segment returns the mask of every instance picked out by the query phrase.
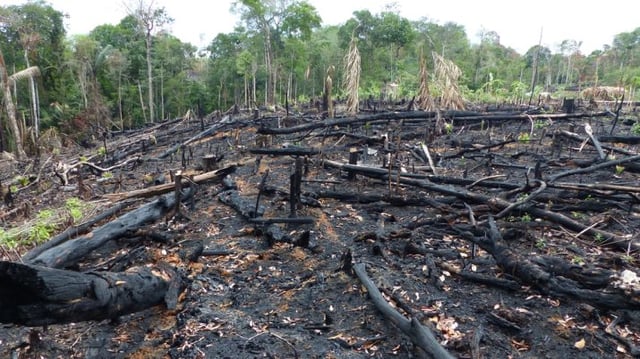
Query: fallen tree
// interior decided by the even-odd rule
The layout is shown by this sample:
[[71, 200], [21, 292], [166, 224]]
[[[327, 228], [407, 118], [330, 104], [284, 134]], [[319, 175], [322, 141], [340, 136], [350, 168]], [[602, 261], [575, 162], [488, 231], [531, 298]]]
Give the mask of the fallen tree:
[[[175, 194], [171, 193], [163, 196], [152, 202], [139, 208], [127, 213], [113, 221], [109, 222], [87, 234], [65, 242], [57, 246], [44, 251], [31, 260], [30, 264], [39, 265], [54, 268], [65, 268], [76, 264], [76, 262], [92, 251], [109, 241], [123, 236], [127, 233], [135, 230], [146, 224], [161, 218], [169, 212], [169, 210], [175, 207]], [[190, 198], [196, 191], [192, 188], [181, 195], [183, 200]]]
[[2, 261], [0, 265], [0, 322], [31, 326], [36, 326], [94, 320], [115, 319], [120, 316], [165, 303], [169, 309], [176, 307], [178, 294], [181, 289], [181, 278], [171, 266], [161, 263], [151, 267], [133, 267], [122, 273], [100, 272], [90, 272], [84, 273], [41, 266]]

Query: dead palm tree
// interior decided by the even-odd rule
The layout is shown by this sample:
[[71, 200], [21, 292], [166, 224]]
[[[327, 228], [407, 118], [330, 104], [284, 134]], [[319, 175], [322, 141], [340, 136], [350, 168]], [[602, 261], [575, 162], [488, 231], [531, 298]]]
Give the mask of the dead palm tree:
[[441, 93], [441, 106], [448, 109], [457, 110], [463, 110], [465, 106], [458, 83], [462, 73], [459, 67], [452, 61], [445, 58], [434, 52], [432, 53], [435, 64], [435, 75], [436, 83]]
[[347, 113], [355, 114], [358, 112], [359, 100], [358, 94], [361, 68], [361, 59], [355, 37], [352, 37], [349, 47], [349, 51], [345, 57], [345, 64], [344, 81], [346, 86], [347, 100]]
[[431, 111], [435, 109], [433, 98], [430, 93], [428, 81], [428, 73], [427, 69], [426, 60], [422, 49], [421, 48], [420, 57], [420, 70], [419, 77], [420, 83], [418, 95], [418, 107], [423, 110], [427, 111]]

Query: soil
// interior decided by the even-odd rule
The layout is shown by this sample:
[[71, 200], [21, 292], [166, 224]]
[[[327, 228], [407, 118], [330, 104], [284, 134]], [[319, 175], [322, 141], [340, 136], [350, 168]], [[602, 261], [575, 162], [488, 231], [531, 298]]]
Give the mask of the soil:
[[[198, 184], [195, 200], [184, 203], [180, 215], [146, 225], [145, 230], [165, 234], [170, 241], [118, 239], [83, 260], [75, 270], [124, 270], [129, 266], [169, 260], [185, 278], [185, 288], [174, 311], [162, 305], [110, 320], [31, 327], [9, 324], [0, 325], [0, 358], [429, 358], [374, 305], [359, 279], [349, 269], [348, 254], [355, 263], [365, 263], [367, 273], [391, 305], [407, 318], [417, 318], [455, 358], [631, 358], [639, 354], [640, 336], [637, 291], [627, 288], [620, 307], [603, 305], [589, 294], [621, 291], [613, 283], [624, 270], [640, 273], [635, 245], [616, 244], [590, 229], [596, 229], [635, 241], [638, 230], [638, 174], [632, 162], [592, 169], [599, 155], [592, 143], [563, 136], [567, 130], [586, 140], [584, 124], [588, 122], [596, 136], [609, 135], [615, 120], [607, 116], [511, 118], [496, 120], [495, 115], [517, 115], [519, 111], [482, 112], [472, 120], [377, 120], [268, 136], [262, 130], [327, 121], [312, 112], [288, 117], [282, 112], [254, 118], [253, 114], [230, 114], [225, 125], [165, 157], [158, 157], [203, 130], [222, 122], [221, 116], [167, 122], [133, 132], [112, 134], [106, 140], [107, 154], [95, 155], [103, 144], [99, 138], [92, 149], [69, 145], [55, 150], [44, 148], [40, 163], [5, 163], [4, 185], [20, 174], [37, 178], [37, 183], [17, 193], [10, 204], [0, 208], [5, 229], [29, 224], [42, 209], [62, 207], [69, 197], [79, 198], [92, 206], [83, 213], [86, 218], [114, 205], [119, 200], [107, 194], [127, 192], [164, 181], [171, 171], [184, 170], [185, 176], [202, 172], [202, 156], [221, 156], [220, 166], [237, 165], [235, 172], [224, 180]], [[284, 236], [274, 239], [262, 225], [253, 224], [218, 198], [234, 186], [246, 203], [260, 203], [266, 218], [290, 217], [290, 176], [295, 170], [296, 156], [251, 153], [254, 148], [315, 148], [319, 153], [303, 157], [303, 179], [297, 217], [314, 219], [312, 224], [277, 224]], [[398, 176], [356, 174], [328, 165], [329, 161], [348, 163], [351, 148], [360, 152], [358, 165], [400, 172], [459, 193], [470, 193], [520, 204], [503, 215], [500, 203], [447, 194], [400, 181]], [[550, 285], [532, 282], [527, 274], [507, 267], [487, 243], [493, 218], [501, 237], [498, 242], [526, 268], [533, 263], [548, 271], [553, 279], [579, 286], [584, 296], [559, 292]], [[70, 171], [67, 185], [54, 172], [59, 164], [75, 165], [82, 156], [102, 169], [141, 155], [140, 159], [111, 170], [112, 177], [84, 164], [78, 172]], [[637, 154], [637, 144], [603, 143], [609, 161]], [[202, 242], [206, 251], [195, 261], [171, 262], [171, 258], [187, 245]], [[585, 226], [584, 231], [532, 214], [531, 207], [561, 214]], [[629, 137], [637, 116], [631, 109], [616, 122], [613, 134]], [[570, 267], [571, 273], [590, 273], [577, 280], [539, 263], [556, 261]], [[2, 260], [16, 261], [30, 246], [2, 247]], [[608, 285], [590, 286], [584, 282], [603, 273], [609, 276]], [[550, 182], [552, 176], [581, 168], [589, 169]], [[151, 200], [142, 198], [129, 205], [118, 216]], [[427, 144], [436, 172], [425, 157], [420, 143]], [[68, 224], [59, 224], [55, 231], [63, 231]]]

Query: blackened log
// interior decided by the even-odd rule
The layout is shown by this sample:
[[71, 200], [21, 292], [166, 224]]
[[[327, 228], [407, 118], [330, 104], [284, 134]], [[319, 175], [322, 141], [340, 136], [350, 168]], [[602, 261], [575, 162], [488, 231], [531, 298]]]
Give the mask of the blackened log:
[[249, 152], [253, 154], [258, 154], [280, 156], [308, 156], [318, 154], [320, 153], [320, 150], [313, 148], [302, 147], [290, 146], [292, 147], [278, 148], [257, 148], [249, 149]]
[[624, 143], [625, 144], [635, 145], [640, 144], [640, 136], [626, 136], [615, 135], [611, 136], [598, 136], [598, 139], [602, 142]]
[[431, 331], [418, 322], [415, 318], [409, 319], [406, 318], [396, 310], [389, 305], [375, 285], [367, 275], [364, 263], [356, 263], [353, 267], [356, 274], [366, 289], [371, 299], [383, 316], [397, 327], [404, 333], [410, 337], [414, 344], [436, 359], [452, 359], [454, 358], [437, 340]]
[[383, 113], [371, 115], [361, 116], [320, 121], [284, 128], [272, 128], [262, 127], [258, 129], [258, 133], [267, 134], [289, 134], [303, 131], [307, 131], [319, 128], [338, 126], [343, 126], [377, 120], [387, 120], [411, 118], [431, 118], [435, 117], [435, 112], [413, 111], [409, 112], [401, 112]]
[[245, 218], [252, 218], [261, 217], [264, 213], [265, 210], [263, 206], [255, 207], [255, 203], [247, 198], [242, 197], [237, 190], [228, 190], [219, 194], [218, 199], [223, 203], [233, 208]]
[[165, 303], [170, 308], [175, 308], [181, 279], [168, 264], [162, 264], [152, 267], [133, 267], [122, 273], [104, 272], [92, 272], [82, 273], [40, 266], [1, 261], [0, 266], [0, 322], [31, 326], [36, 326], [94, 320], [114, 319], [120, 316], [142, 310]]
[[[29, 262], [31, 264], [41, 265], [54, 268], [64, 268], [74, 265], [86, 255], [95, 249], [100, 247], [109, 241], [125, 236], [127, 232], [131, 232], [146, 224], [157, 220], [163, 217], [169, 210], [175, 206], [175, 195], [171, 193], [161, 197], [156, 200], [137, 209], [133, 210], [85, 235], [63, 243], [57, 246], [44, 251], [38, 255]], [[189, 199], [195, 191], [192, 187], [182, 194], [183, 200]]]
[[365, 203], [386, 202], [394, 206], [429, 206], [440, 209], [444, 209], [447, 202], [452, 202], [445, 199], [442, 201], [419, 195], [409, 196], [390, 195], [387, 193], [373, 193], [367, 192], [365, 193], [341, 191], [322, 190], [311, 194], [317, 198], [328, 198], [337, 199], [341, 201], [360, 203], [367, 204]]
[[[279, 196], [284, 200], [288, 200], [290, 197], [290, 192], [282, 188], [276, 186], [270, 185], [266, 185], [262, 187], [260, 193], [264, 194], [271, 195], [275, 194]], [[299, 199], [299, 203], [305, 205], [318, 208], [322, 208], [322, 205], [316, 198], [310, 197], [314, 194], [306, 195], [301, 194]], [[310, 182], [308, 181], [302, 180], [301, 182]]]
[[293, 218], [289, 217], [279, 217], [265, 218], [259, 217], [261, 218], [249, 218], [248, 221], [255, 224], [273, 224], [278, 223], [301, 224], [313, 224], [315, 220], [313, 217], [297, 217]]
[[[386, 112], [377, 114], [318, 121], [290, 127], [282, 128], [274, 128], [262, 127], [258, 129], [258, 133], [265, 134], [288, 134], [305, 131], [313, 130], [319, 128], [327, 128], [335, 126], [345, 126], [355, 124], [368, 122], [396, 120], [405, 120], [406, 123], [427, 121], [437, 117], [437, 112], [413, 111], [406, 112]], [[519, 120], [528, 121], [532, 118], [541, 118], [564, 119], [586, 117], [604, 116], [607, 113], [593, 113], [549, 114], [532, 115], [526, 114], [485, 114], [476, 112], [462, 111], [447, 111], [439, 114], [444, 118], [449, 119], [456, 125], [461, 125], [469, 122], [474, 123], [478, 123], [482, 120], [491, 121], [500, 121]]]
[[71, 227], [50, 239], [50, 240], [34, 248], [22, 256], [22, 262], [29, 262], [31, 261], [43, 252], [77, 236], [86, 233], [91, 226], [108, 218], [114, 215], [131, 204], [131, 202], [121, 202], [79, 225]]
[[[552, 264], [548, 258], [537, 258], [535, 262], [524, 256], [515, 252], [505, 244], [494, 220], [490, 216], [488, 229], [483, 237], [474, 237], [473, 241], [494, 257], [498, 266], [506, 273], [518, 279], [527, 285], [531, 285], [543, 293], [559, 297], [570, 297], [605, 309], [640, 309], [640, 302], [636, 296], [625, 293], [622, 289], [615, 288], [613, 283], [603, 290], [595, 290], [584, 287], [599, 288], [605, 287], [607, 279], [613, 282], [615, 278], [609, 270], [604, 270], [600, 273], [589, 269], [583, 273], [581, 267], [566, 263], [560, 264], [561, 260], [554, 258]], [[582, 284], [583, 280], [591, 276], [595, 280]]]
[[[548, 210], [536, 207], [535, 202], [529, 201], [532, 203], [522, 203], [518, 209], [522, 211], [527, 212], [536, 217], [543, 218], [562, 225], [583, 235], [598, 236], [602, 238], [601, 244], [614, 246], [623, 250], [640, 250], [640, 243], [632, 238], [627, 236], [620, 235], [588, 226], [581, 223], [560, 213], [553, 212]], [[513, 205], [513, 203], [498, 197], [470, 191], [464, 188], [434, 184], [431, 177], [427, 180], [412, 178], [406, 178], [403, 174], [397, 177], [392, 172], [392, 177], [401, 183], [406, 185], [410, 185], [476, 203], [488, 204], [491, 209], [503, 210]], [[375, 178], [385, 179], [386, 175], [381, 175], [383, 169], [370, 168], [365, 171], [363, 167], [344, 164], [332, 161], [325, 160], [324, 165], [343, 169], [357, 167], [360, 174], [366, 175]], [[613, 162], [614, 164], [625, 163], [634, 160], [640, 160], [640, 155], [613, 161], [608, 161], [602, 164], [593, 166], [598, 168], [611, 166]], [[576, 170], [561, 173], [551, 177], [550, 182], [562, 177], [577, 173], [582, 173]]]

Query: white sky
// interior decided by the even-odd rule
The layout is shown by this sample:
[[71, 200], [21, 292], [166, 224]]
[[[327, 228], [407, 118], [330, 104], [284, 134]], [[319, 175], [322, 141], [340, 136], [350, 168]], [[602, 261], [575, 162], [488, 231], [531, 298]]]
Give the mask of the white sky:
[[[632, 0], [612, 0], [601, 2], [562, 0], [507, 1], [502, 0], [397, 0], [396, 3], [401, 15], [411, 20], [424, 18], [443, 24], [450, 21], [464, 26], [468, 37], [475, 43], [481, 29], [497, 32], [503, 45], [513, 48], [522, 54], [538, 43], [541, 28], [543, 32], [542, 44], [556, 52], [561, 41], [567, 39], [582, 41], [581, 51], [586, 54], [602, 48], [604, 44], [611, 44], [615, 35], [622, 32], [630, 32], [640, 26], [640, 2]], [[173, 34], [184, 41], [203, 48], [219, 33], [230, 33], [239, 17], [229, 12], [233, 0], [154, 0], [157, 5], [164, 6], [175, 21], [171, 27]], [[116, 24], [127, 14], [125, 4], [136, 0], [46, 0], [56, 9], [70, 16], [66, 21], [68, 34], [86, 34], [96, 26], [107, 23]], [[383, 10], [386, 4], [395, 3], [391, 0], [308, 0], [317, 9], [325, 25], [337, 25], [343, 23], [352, 16], [353, 11], [367, 9], [376, 14]], [[1, 5], [22, 4], [26, 0], [0, 0]]]

